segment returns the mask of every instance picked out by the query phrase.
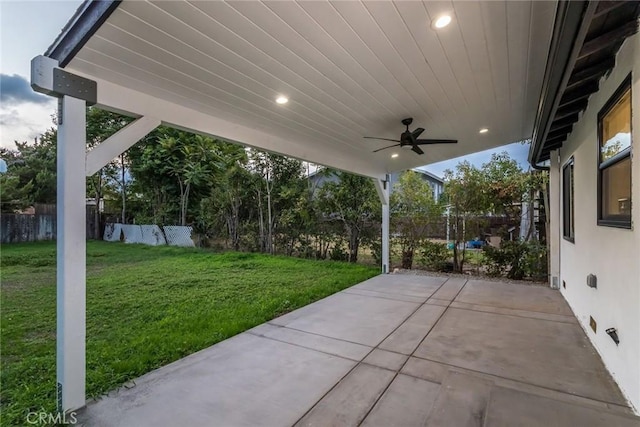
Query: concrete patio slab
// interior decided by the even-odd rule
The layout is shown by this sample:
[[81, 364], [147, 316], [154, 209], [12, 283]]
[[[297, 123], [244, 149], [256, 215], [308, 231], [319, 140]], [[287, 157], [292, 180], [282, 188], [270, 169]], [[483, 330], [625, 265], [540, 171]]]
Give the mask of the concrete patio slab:
[[456, 369], [448, 365], [414, 357], [410, 357], [402, 368], [401, 373], [439, 384], [443, 382], [451, 369]]
[[445, 307], [449, 307], [451, 305], [451, 301], [436, 299], [432, 297], [433, 298], [429, 298], [425, 303], [426, 304], [433, 305], [437, 305]]
[[365, 363], [380, 367], [394, 371], [399, 371], [407, 360], [408, 356], [401, 354], [389, 351], [384, 350], [377, 348], [372, 351], [362, 362]]
[[491, 381], [478, 377], [454, 372], [450, 372], [441, 385], [440, 391], [426, 424], [432, 427], [447, 427], [451, 426], [462, 427], [482, 427], [491, 389], [493, 385]]
[[530, 286], [523, 285], [515, 286], [511, 284], [498, 282], [477, 280], [469, 280], [455, 300], [458, 302], [490, 306], [495, 307], [565, 315], [570, 316], [574, 315], [560, 293], [547, 287], [543, 287], [534, 285]]
[[374, 427], [405, 426], [421, 426], [425, 425], [441, 387], [437, 384], [404, 375], [398, 375], [364, 421], [361, 426]]
[[483, 312], [499, 314], [503, 314], [545, 320], [550, 320], [558, 322], [571, 323], [577, 323], [577, 320], [572, 316], [531, 311], [497, 307], [487, 305], [473, 304], [454, 301], [450, 305], [450, 307]]
[[324, 426], [328, 427], [353, 426], [358, 425], [365, 417], [371, 408], [383, 393], [396, 374], [391, 371], [368, 365], [362, 364], [357, 367], [346, 377], [307, 414], [295, 426]]
[[380, 348], [399, 353], [409, 355], [413, 352], [428, 333], [447, 308], [444, 307], [424, 304], [410, 317], [388, 337], [380, 344]]
[[105, 427], [114, 426], [151, 427], [185, 425], [254, 426], [292, 425], [354, 366], [356, 362], [245, 333], [228, 340], [148, 374], [135, 381], [135, 387], [121, 390], [112, 397], [106, 397], [88, 406], [80, 420], [86, 425]]
[[447, 301], [452, 301], [458, 294], [462, 288], [467, 283], [467, 279], [458, 277], [452, 277], [448, 278], [441, 288], [436, 291], [431, 297], [435, 299]]
[[398, 278], [391, 284], [381, 276], [377, 276], [353, 287], [351, 289], [375, 291], [389, 294], [409, 296], [421, 298], [423, 302], [439, 289], [447, 279], [446, 277], [437, 277], [410, 275], [394, 275]]
[[401, 301], [420, 303], [420, 304], [424, 302], [425, 297], [418, 297], [405, 295], [386, 292], [382, 292], [374, 291], [362, 288], [357, 288], [353, 287], [341, 292], [345, 293], [383, 298]]
[[415, 356], [430, 360], [490, 374], [611, 403], [626, 404], [596, 352], [591, 346], [582, 329], [575, 324], [450, 308], [415, 352]]
[[492, 390], [487, 412], [486, 427], [512, 427], [516, 426], [531, 427], [566, 426], [595, 427], [609, 426], [622, 427], [640, 427], [640, 420], [634, 416], [627, 416], [617, 413], [613, 413], [597, 408], [591, 408], [573, 404], [569, 404], [556, 400], [502, 387], [497, 387]]
[[558, 426], [591, 425], [615, 426], [640, 425], [599, 358], [557, 291], [539, 287], [451, 278], [391, 274], [380, 276], [290, 313], [138, 378], [132, 388], [118, 390], [88, 406], [78, 414], [80, 425], [101, 427], [195, 425], [276, 427], [298, 425], [331, 426], [481, 426], [532, 425]]
[[407, 319], [420, 305], [415, 303], [359, 295], [342, 292], [299, 310], [303, 314], [290, 321], [275, 323], [290, 328], [370, 346], [376, 346], [390, 333]]
[[248, 331], [253, 334], [272, 339], [338, 356], [356, 361], [362, 360], [365, 356], [371, 352], [372, 348], [367, 346], [314, 334], [304, 332], [267, 323]]
[[529, 394], [533, 394], [559, 401], [600, 409], [609, 410], [616, 413], [633, 414], [629, 407], [604, 402], [540, 387], [530, 384], [497, 376], [470, 370], [414, 357], [410, 357], [402, 368], [401, 373], [435, 383], [441, 384], [450, 373], [454, 372], [479, 377], [490, 381], [497, 386], [522, 391]]

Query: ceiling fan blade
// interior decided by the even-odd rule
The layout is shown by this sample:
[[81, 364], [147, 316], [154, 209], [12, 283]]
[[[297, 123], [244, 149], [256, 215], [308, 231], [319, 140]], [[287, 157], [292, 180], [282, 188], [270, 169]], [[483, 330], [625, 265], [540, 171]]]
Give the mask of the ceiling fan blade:
[[416, 145], [413, 145], [411, 149], [413, 151], [419, 155], [425, 154], [424, 153], [424, 152], [421, 148]]
[[419, 139], [415, 141], [416, 146], [417, 145], [421, 145], [438, 144], [453, 144], [458, 142], [457, 140], [439, 139]]
[[378, 149], [373, 151], [373, 153], [379, 152], [379, 151], [394, 147], [399, 146], [401, 145], [399, 144], [395, 144], [390, 146], [389, 146]]
[[412, 133], [414, 140], [419, 137], [419, 135], [423, 133], [425, 129], [423, 128], [416, 128]]
[[369, 137], [365, 136], [364, 139], [372, 139], [388, 141], [395, 142], [400, 142], [399, 140], [384, 138], [373, 137]]

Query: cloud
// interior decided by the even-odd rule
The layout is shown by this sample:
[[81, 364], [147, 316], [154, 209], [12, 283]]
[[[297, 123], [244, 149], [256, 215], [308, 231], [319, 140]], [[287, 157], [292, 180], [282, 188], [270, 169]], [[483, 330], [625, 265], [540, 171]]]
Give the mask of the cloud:
[[0, 74], [0, 101], [6, 104], [19, 105], [17, 104], [30, 103], [44, 104], [50, 102], [50, 98], [33, 91], [28, 80], [22, 76], [15, 74], [11, 75], [5, 74]]
[[9, 106], [3, 102], [0, 106], [0, 147], [14, 148], [14, 141], [31, 141], [48, 129], [54, 126], [51, 115], [56, 112], [56, 103], [54, 98], [50, 98], [47, 103], [34, 103], [28, 102], [13, 106]]

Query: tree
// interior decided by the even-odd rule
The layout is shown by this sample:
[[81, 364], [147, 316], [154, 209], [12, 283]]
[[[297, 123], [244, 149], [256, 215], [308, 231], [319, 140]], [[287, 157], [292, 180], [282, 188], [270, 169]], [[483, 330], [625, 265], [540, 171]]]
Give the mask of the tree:
[[321, 208], [325, 215], [341, 222], [348, 237], [348, 260], [355, 263], [358, 258], [358, 252], [361, 241], [361, 233], [366, 225], [379, 220], [381, 211], [378, 197], [371, 179], [344, 172], [329, 170], [325, 174], [336, 176], [336, 181], [325, 183], [320, 190]]
[[214, 148], [212, 139], [198, 135], [189, 134], [185, 132], [178, 132], [177, 136], [165, 135], [160, 139], [158, 150], [167, 156], [164, 168], [169, 175], [174, 176], [177, 180], [180, 192], [180, 225], [184, 226], [187, 222], [187, 213], [190, 193], [192, 186], [202, 185], [211, 181], [216, 168], [220, 166], [218, 154]]
[[[260, 245], [262, 249], [270, 253], [275, 253], [274, 236], [283, 212], [294, 207], [304, 184], [302, 177], [303, 172], [302, 163], [298, 160], [271, 153], [252, 150], [250, 154], [250, 161], [251, 169], [260, 179], [256, 184], [255, 190], [258, 202]], [[266, 196], [267, 218], [266, 229], [264, 225], [263, 196]]]
[[176, 213], [178, 223], [185, 226], [188, 221], [188, 212], [191, 195], [195, 192], [201, 197], [206, 197], [211, 184], [221, 165], [220, 155], [215, 139], [165, 127], [161, 127], [144, 139], [138, 147], [132, 148], [129, 154], [132, 173], [136, 180], [136, 189], [151, 195], [153, 212], [151, 220], [156, 223], [166, 223]]
[[9, 195], [14, 206], [26, 207], [38, 203], [56, 203], [56, 172], [57, 168], [56, 151], [57, 132], [55, 128], [50, 128], [32, 143], [15, 141], [16, 150], [12, 150], [4, 148], [0, 149], [0, 154], [7, 164], [7, 171], [3, 184], [2, 191], [11, 191], [12, 195], [8, 194], [3, 196], [3, 202], [9, 210]]
[[483, 164], [481, 170], [483, 176], [484, 188], [489, 210], [494, 213], [500, 215], [504, 215], [509, 223], [520, 217], [521, 211], [521, 202], [527, 190], [527, 176], [520, 168], [515, 160], [510, 158], [507, 152], [493, 154], [489, 162]]
[[28, 207], [28, 195], [32, 190], [33, 185], [30, 181], [26, 186], [20, 186], [19, 177], [8, 173], [7, 173], [5, 174], [0, 174], [0, 211], [4, 213], [13, 213]]
[[218, 148], [221, 158], [221, 167], [210, 187], [210, 196], [201, 199], [199, 217], [206, 231], [216, 227], [225, 226], [233, 250], [239, 250], [241, 239], [242, 205], [249, 205], [248, 200], [252, 194], [247, 190], [252, 178], [246, 167], [248, 159], [246, 152], [243, 147], [218, 141]]
[[[86, 115], [86, 135], [87, 147], [91, 148], [98, 145], [132, 121], [133, 120], [129, 117], [92, 107], [88, 107]], [[112, 185], [117, 182], [118, 165], [116, 158], [101, 168], [98, 172], [87, 178], [87, 193], [93, 197], [96, 203], [95, 216], [95, 233], [94, 238], [100, 239], [100, 202], [104, 196], [106, 185]], [[124, 193], [124, 186], [122, 190]]]
[[441, 217], [443, 210], [441, 205], [433, 199], [433, 191], [429, 183], [422, 179], [419, 173], [412, 171], [405, 171], [400, 177], [394, 188], [390, 201], [393, 228], [400, 236], [402, 255], [402, 268], [411, 269], [415, 250], [427, 236], [427, 230], [429, 225]]
[[[453, 262], [455, 271], [462, 272], [465, 260], [466, 251], [465, 244], [472, 222], [476, 221], [480, 215], [485, 214], [489, 208], [485, 179], [481, 170], [466, 161], [457, 164], [455, 171], [445, 170], [445, 176], [444, 197], [446, 201], [453, 231], [454, 253]], [[462, 252], [458, 249], [462, 245]]]

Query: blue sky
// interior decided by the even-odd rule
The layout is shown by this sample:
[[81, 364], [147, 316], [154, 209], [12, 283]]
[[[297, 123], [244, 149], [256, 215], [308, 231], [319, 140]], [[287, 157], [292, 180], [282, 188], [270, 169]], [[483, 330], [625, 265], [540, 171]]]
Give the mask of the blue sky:
[[[10, 1], [0, 0], [0, 142], [0, 146], [13, 147], [13, 140], [30, 141], [53, 125], [51, 117], [56, 107], [54, 99], [33, 92], [29, 86], [30, 62], [33, 57], [43, 53], [53, 41], [80, 4], [82, 0], [66, 1]], [[490, 159], [492, 153], [507, 151], [525, 170], [528, 166], [527, 159], [528, 146], [517, 143], [422, 167], [426, 170], [441, 177], [445, 169], [453, 169], [460, 160], [467, 160], [478, 166]]]
[[449, 169], [453, 170], [458, 163], [464, 160], [468, 161], [478, 167], [490, 160], [492, 154], [496, 153], [507, 152], [511, 158], [515, 159], [523, 170], [527, 170], [529, 168], [529, 164], [527, 160], [529, 147], [529, 144], [522, 144], [518, 142], [483, 151], [476, 153], [421, 167], [418, 169], [423, 169], [442, 178], [445, 170]]

